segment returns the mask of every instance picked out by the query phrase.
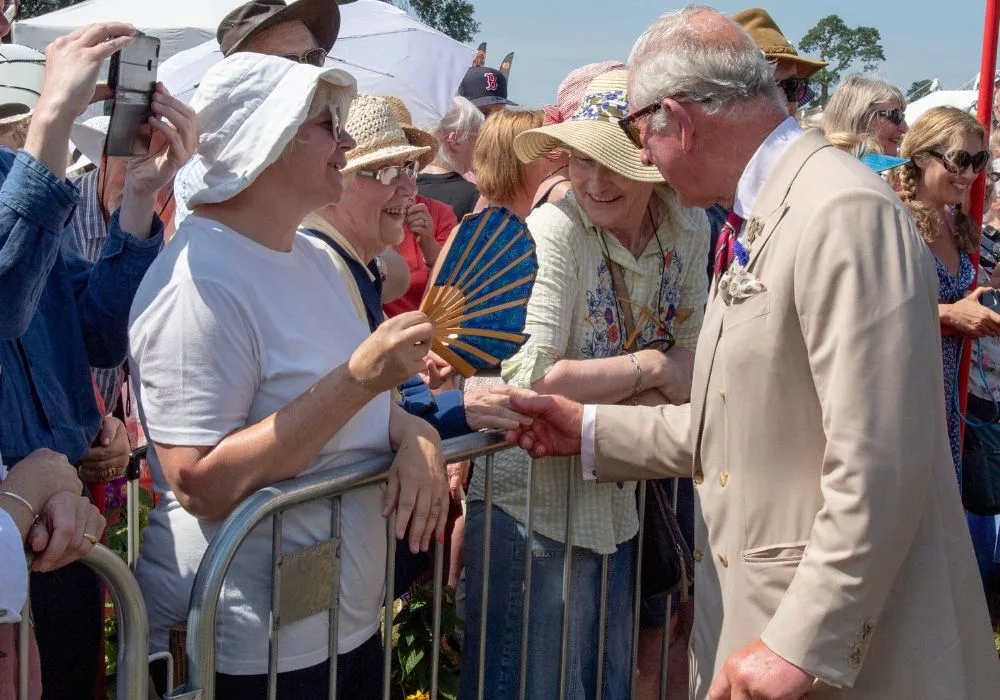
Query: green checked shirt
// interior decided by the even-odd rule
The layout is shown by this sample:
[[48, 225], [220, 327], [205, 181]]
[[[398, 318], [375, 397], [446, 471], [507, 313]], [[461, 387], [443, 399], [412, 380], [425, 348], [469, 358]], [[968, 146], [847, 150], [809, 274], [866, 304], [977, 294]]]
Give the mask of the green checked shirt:
[[[526, 219], [536, 243], [539, 269], [528, 308], [525, 330], [531, 337], [516, 355], [503, 364], [502, 375], [510, 385], [529, 388], [561, 359], [607, 358], [621, 354], [623, 332], [599, 233], [570, 193], [562, 202], [541, 206]], [[639, 346], [666, 335], [656, 322], [642, 315], [645, 308], [651, 316], [659, 315], [673, 334], [678, 347], [694, 350], [702, 323], [708, 288], [706, 272], [710, 233], [704, 211], [680, 207], [672, 190], [659, 187], [657, 191], [666, 204], [667, 216], [639, 259], [635, 259], [607, 230], [602, 233], [612, 260], [621, 265], [639, 332]], [[583, 480], [579, 458], [548, 458], [535, 461], [533, 509], [536, 532], [565, 543], [568, 479], [575, 481], [575, 502], [572, 521], [574, 544], [602, 554], [614, 552], [617, 545], [632, 538], [638, 530], [635, 482], [619, 485]], [[522, 523], [526, 523], [527, 463], [523, 452], [496, 462], [493, 488], [494, 504]], [[469, 497], [482, 499], [483, 470], [477, 470]]]

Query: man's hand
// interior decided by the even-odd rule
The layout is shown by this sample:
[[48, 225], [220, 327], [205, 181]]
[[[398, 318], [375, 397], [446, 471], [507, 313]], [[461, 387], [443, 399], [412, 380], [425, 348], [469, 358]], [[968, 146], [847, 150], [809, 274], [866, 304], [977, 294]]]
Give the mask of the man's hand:
[[558, 395], [545, 395], [525, 396], [519, 395], [511, 395], [510, 408], [518, 413], [533, 419], [531, 425], [507, 432], [507, 441], [518, 445], [536, 459], [551, 456], [572, 456], [580, 454], [583, 411], [583, 405]]
[[39, 519], [29, 533], [28, 544], [37, 555], [32, 566], [34, 570], [44, 572], [60, 568], [88, 554], [102, 535], [106, 522], [95, 506], [86, 498], [67, 491], [61, 491], [48, 500], [39, 515]]
[[446, 500], [449, 492], [440, 437], [436, 431], [423, 420], [408, 415], [400, 409], [390, 418], [390, 439], [397, 454], [389, 470], [384, 518], [396, 512], [395, 537], [401, 541], [409, 528], [409, 545], [412, 553], [428, 550], [432, 534], [443, 543], [448, 511]]
[[709, 700], [799, 700], [807, 695], [814, 685], [815, 678], [811, 675], [779, 656], [758, 640], [734, 653], [726, 662], [720, 674], [715, 679], [709, 691]]
[[464, 394], [463, 398], [466, 420], [470, 428], [475, 431], [490, 429], [507, 430], [515, 430], [531, 426], [532, 419], [513, 410], [511, 406], [512, 397], [517, 396], [525, 399], [537, 396], [534, 392], [505, 385], [483, 385], [470, 390]]
[[134, 156], [129, 159], [126, 175], [126, 191], [140, 197], [155, 196], [161, 189], [172, 181], [177, 171], [190, 159], [197, 147], [196, 115], [191, 108], [171, 95], [162, 84], [158, 83], [151, 102], [152, 115], [149, 120], [152, 133], [148, 154]]
[[101, 429], [90, 450], [80, 462], [80, 476], [87, 483], [109, 481], [124, 474], [129, 462], [131, 448], [125, 426], [119, 419], [109, 416], [105, 416]]

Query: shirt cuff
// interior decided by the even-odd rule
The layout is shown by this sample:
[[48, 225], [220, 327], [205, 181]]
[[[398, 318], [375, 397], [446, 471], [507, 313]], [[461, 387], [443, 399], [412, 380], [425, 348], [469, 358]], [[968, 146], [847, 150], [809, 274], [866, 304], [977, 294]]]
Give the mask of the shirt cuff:
[[0, 191], [0, 200], [24, 218], [32, 222], [45, 231], [59, 233], [70, 224], [79, 196], [79, 189], [68, 181], [58, 179], [43, 163], [21, 150], [17, 155]]
[[585, 481], [596, 481], [595, 432], [597, 405], [584, 405], [581, 432], [581, 458], [582, 476]]
[[0, 624], [19, 622], [26, 599], [28, 580], [28, 573], [23, 544], [17, 527], [5, 510], [0, 509], [0, 570]]

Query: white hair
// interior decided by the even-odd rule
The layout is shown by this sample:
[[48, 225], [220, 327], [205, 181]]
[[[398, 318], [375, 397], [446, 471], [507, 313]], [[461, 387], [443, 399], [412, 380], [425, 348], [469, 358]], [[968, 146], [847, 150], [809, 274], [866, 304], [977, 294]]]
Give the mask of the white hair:
[[[775, 83], [773, 66], [746, 32], [722, 14], [706, 6], [690, 5], [684, 8], [664, 14], [636, 41], [629, 58], [630, 82], [630, 102], [635, 105], [644, 105], [672, 96], [683, 102], [698, 102], [707, 114], [724, 114], [738, 119], [754, 117], [758, 110], [747, 108], [749, 103], [772, 103], [782, 109], [787, 109], [786, 100]], [[719, 33], [718, 21], [704, 22], [706, 13], [733, 26], [734, 33]], [[662, 111], [653, 115], [649, 123], [654, 131], [666, 125], [666, 116]]]
[[450, 133], [454, 133], [457, 141], [464, 142], [474, 137], [484, 122], [485, 118], [482, 112], [469, 100], [460, 96], [455, 96], [444, 117], [439, 124], [432, 126], [427, 130], [438, 140], [440, 147], [432, 164], [454, 171], [458, 171], [458, 165], [452, 160], [447, 137]]

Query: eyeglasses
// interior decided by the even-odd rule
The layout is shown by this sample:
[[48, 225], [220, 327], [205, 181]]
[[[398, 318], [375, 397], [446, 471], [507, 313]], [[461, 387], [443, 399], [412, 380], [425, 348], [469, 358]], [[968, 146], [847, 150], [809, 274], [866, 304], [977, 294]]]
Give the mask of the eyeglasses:
[[402, 166], [388, 166], [375, 170], [359, 170], [358, 174], [362, 176], [374, 179], [381, 184], [386, 186], [395, 184], [402, 175], [412, 181], [416, 178], [418, 170], [418, 163], [415, 161], [410, 161]]
[[983, 171], [990, 159], [990, 152], [986, 150], [981, 151], [975, 154], [971, 154], [964, 150], [956, 151], [952, 151], [944, 155], [937, 151], [928, 149], [927, 153], [940, 161], [945, 169], [952, 174], [958, 174], [964, 172], [967, 168], [971, 167], [975, 175]]
[[618, 120], [618, 124], [629, 140], [636, 148], [642, 150], [643, 146], [640, 131], [638, 124], [638, 120], [653, 114], [662, 109], [662, 100], [650, 104], [643, 108], [623, 118]]
[[784, 92], [787, 102], [798, 104], [806, 95], [809, 88], [809, 80], [797, 77], [789, 77], [776, 82], [778, 86]]
[[905, 120], [905, 111], [900, 108], [892, 108], [894, 109], [878, 110], [873, 113], [873, 116], [883, 118], [889, 121], [896, 126], [900, 126]]
[[327, 57], [327, 52], [322, 48], [314, 48], [308, 50], [301, 54], [283, 54], [282, 57], [300, 64], [307, 64], [319, 67], [323, 67]]

